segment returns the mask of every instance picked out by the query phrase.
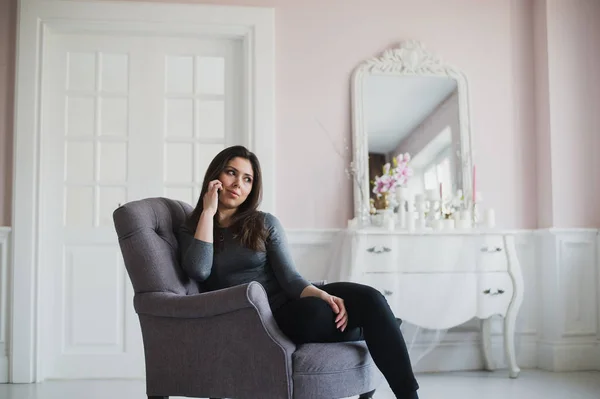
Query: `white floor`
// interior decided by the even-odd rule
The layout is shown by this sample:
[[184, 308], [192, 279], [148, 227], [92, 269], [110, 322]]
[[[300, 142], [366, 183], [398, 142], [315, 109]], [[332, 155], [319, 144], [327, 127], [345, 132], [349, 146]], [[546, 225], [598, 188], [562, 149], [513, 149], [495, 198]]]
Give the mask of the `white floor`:
[[[500, 371], [490, 372], [460, 372], [416, 375], [421, 387], [419, 391], [420, 399], [568, 399], [600, 399], [600, 372], [553, 373], [534, 370], [524, 370], [518, 379], [509, 379], [506, 372]], [[39, 384], [0, 384], [0, 399], [145, 399], [144, 381], [121, 381], [87, 380], [85, 381], [50, 381]], [[376, 392], [375, 399], [393, 399], [392, 393], [385, 386]]]

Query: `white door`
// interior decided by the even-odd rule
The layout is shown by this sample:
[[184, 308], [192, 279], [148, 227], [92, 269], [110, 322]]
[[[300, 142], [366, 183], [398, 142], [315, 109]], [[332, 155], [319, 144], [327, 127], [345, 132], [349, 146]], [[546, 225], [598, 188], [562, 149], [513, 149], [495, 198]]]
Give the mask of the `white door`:
[[44, 51], [41, 130], [40, 251], [42, 308], [40, 360], [45, 378], [132, 378], [144, 376], [143, 352], [139, 323], [132, 307], [132, 288], [124, 267], [112, 221], [112, 212], [121, 203], [153, 196], [167, 196], [195, 204], [206, 167], [214, 155], [226, 146], [236, 143], [245, 144], [240, 134], [243, 120], [243, 84], [242, 45], [234, 40], [205, 40], [194, 38], [112, 35], [72, 35], [52, 34]]

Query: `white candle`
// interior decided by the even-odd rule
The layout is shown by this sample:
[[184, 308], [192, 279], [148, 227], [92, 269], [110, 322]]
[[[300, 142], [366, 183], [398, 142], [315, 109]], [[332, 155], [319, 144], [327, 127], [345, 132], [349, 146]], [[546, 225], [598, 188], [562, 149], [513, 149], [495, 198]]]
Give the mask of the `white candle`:
[[393, 231], [395, 230], [395, 222], [394, 217], [390, 215], [389, 217], [388, 215], [386, 222], [387, 222], [387, 226], [388, 230]]
[[470, 222], [472, 220], [471, 217], [471, 212], [467, 210], [462, 210], [464, 211], [461, 211], [460, 219], [463, 220], [468, 220]]
[[403, 199], [399, 204], [398, 215], [399, 225], [402, 229], [406, 227], [406, 217], [405, 202]]
[[416, 216], [415, 212], [411, 211], [407, 213], [407, 227], [410, 232], [414, 231], [415, 229]]

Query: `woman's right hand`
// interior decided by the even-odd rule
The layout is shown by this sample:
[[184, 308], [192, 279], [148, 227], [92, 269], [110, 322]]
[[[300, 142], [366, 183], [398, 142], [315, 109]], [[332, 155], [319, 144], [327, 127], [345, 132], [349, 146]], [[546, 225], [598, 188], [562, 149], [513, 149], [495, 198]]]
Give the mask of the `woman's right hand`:
[[218, 190], [222, 190], [222, 183], [218, 180], [212, 180], [208, 185], [208, 189], [203, 199], [203, 211], [208, 212], [213, 216], [215, 215], [218, 209]]

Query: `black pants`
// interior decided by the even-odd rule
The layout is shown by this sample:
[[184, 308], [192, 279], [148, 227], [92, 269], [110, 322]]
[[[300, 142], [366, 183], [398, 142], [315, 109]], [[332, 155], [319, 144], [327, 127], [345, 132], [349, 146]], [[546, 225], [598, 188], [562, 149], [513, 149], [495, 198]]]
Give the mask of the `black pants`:
[[335, 327], [335, 314], [329, 304], [319, 298], [308, 297], [288, 302], [273, 312], [274, 316], [282, 332], [297, 344], [323, 342], [336, 342], [364, 340], [375, 363], [386, 379], [397, 398], [406, 399], [418, 399], [416, 391], [419, 387], [413, 373], [406, 345], [396, 320], [384, 296], [374, 288], [360, 284], [340, 282], [328, 284], [320, 288], [330, 294], [342, 298], [348, 314], [348, 324], [344, 333]]

